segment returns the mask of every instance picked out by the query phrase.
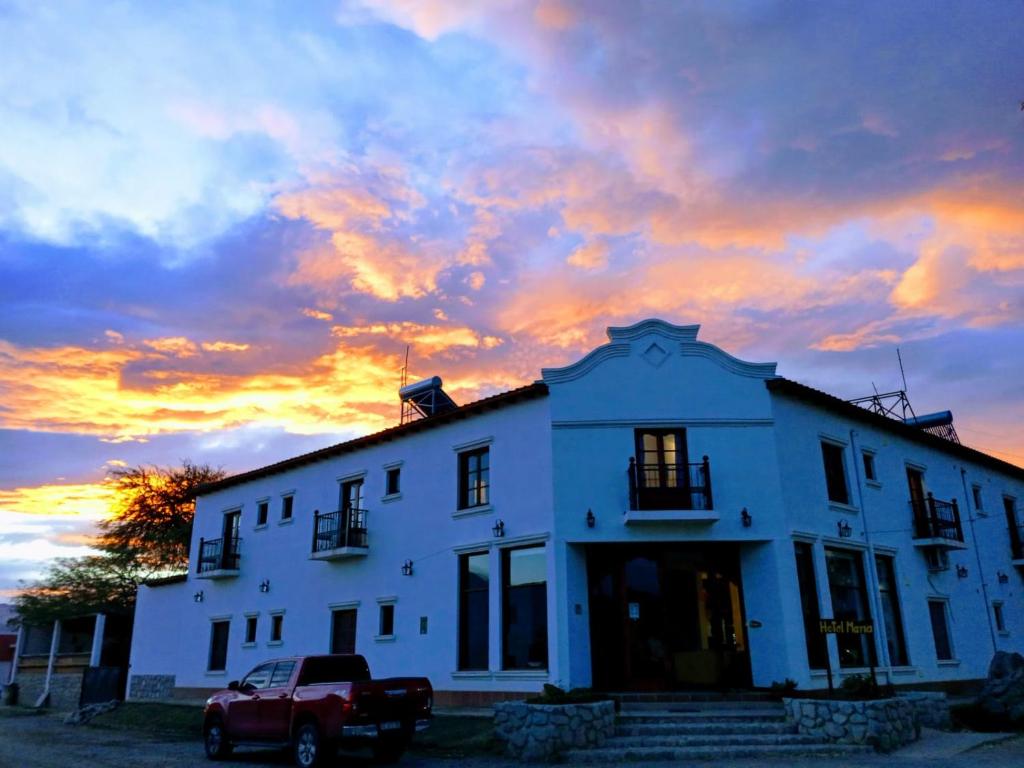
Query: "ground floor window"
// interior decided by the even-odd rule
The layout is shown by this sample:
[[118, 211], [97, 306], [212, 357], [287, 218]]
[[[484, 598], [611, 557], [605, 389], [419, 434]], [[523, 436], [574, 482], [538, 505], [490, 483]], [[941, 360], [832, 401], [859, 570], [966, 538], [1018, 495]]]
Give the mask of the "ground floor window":
[[244, 642], [247, 644], [252, 644], [256, 642], [257, 638], [258, 615], [251, 615], [246, 617], [245, 637]]
[[271, 614], [271, 621], [270, 642], [281, 642], [283, 635], [283, 614]]
[[993, 602], [993, 613], [997, 631], [1001, 633], [1006, 633], [1007, 631], [1004, 613], [1004, 603], [996, 601], [998, 602]]
[[392, 603], [383, 603], [379, 605], [379, 616], [378, 637], [392, 637], [394, 634], [394, 623], [395, 605]]
[[929, 600], [928, 605], [936, 651], [936, 656], [939, 661], [945, 661], [954, 659], [952, 645], [950, 637], [948, 618], [948, 606], [946, 600]]
[[332, 611], [331, 653], [336, 654], [355, 654], [356, 642], [356, 629], [357, 609], [345, 609]]
[[548, 664], [547, 645], [547, 625], [546, 552], [544, 545], [515, 549], [507, 549], [502, 552], [502, 669], [546, 669]]
[[828, 665], [828, 654], [826, 636], [819, 631], [820, 615], [816, 577], [813, 559], [813, 547], [809, 542], [795, 542], [795, 552], [798, 580], [804, 624], [805, 640], [810, 669], [825, 669]]
[[[851, 550], [826, 548], [826, 561], [833, 614], [832, 619], [866, 621], [871, 619], [868, 603], [862, 552]], [[837, 634], [840, 667], [864, 667], [876, 665], [873, 635], [861, 634]]]
[[489, 552], [460, 555], [459, 561], [459, 623], [458, 670], [487, 670], [489, 666], [489, 645], [488, 641], [489, 625]]
[[221, 621], [215, 621], [211, 623], [211, 635], [208, 662], [208, 671], [224, 671], [226, 667], [230, 621], [226, 620]]
[[905, 666], [909, 663], [907, 653], [898, 595], [897, 583], [894, 567], [894, 560], [891, 556], [877, 555], [876, 560], [882, 616], [885, 626], [887, 644], [890, 664], [894, 666]]

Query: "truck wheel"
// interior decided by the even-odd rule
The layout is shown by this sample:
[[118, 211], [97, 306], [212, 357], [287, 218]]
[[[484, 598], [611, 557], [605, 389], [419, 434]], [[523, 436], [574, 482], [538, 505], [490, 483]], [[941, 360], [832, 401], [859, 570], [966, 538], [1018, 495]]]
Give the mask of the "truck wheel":
[[212, 718], [204, 725], [204, 747], [207, 757], [212, 760], [224, 760], [231, 754], [232, 746], [228, 741], [226, 732], [221, 718]]
[[323, 756], [324, 746], [317, 726], [311, 722], [301, 725], [296, 733], [293, 744], [294, 761], [299, 768], [314, 768], [324, 763]]

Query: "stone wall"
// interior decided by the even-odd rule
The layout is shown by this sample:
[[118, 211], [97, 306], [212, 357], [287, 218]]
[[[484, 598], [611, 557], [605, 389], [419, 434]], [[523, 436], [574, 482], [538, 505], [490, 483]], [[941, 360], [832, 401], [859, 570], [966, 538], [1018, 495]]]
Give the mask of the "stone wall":
[[916, 721], [919, 726], [943, 730], [950, 730], [952, 726], [947, 695], [942, 692], [910, 692], [906, 693], [897, 693], [897, 697], [911, 703], [915, 711]]
[[[77, 709], [81, 695], [82, 687], [82, 672], [76, 672], [60, 673], [56, 672], [51, 677], [49, 707], [59, 711], [68, 711]], [[23, 706], [34, 706], [45, 687], [46, 673], [34, 672], [19, 672], [16, 681], [19, 686], [18, 703]]]
[[504, 744], [508, 754], [525, 761], [548, 761], [556, 759], [559, 753], [570, 748], [598, 747], [615, 732], [615, 706], [612, 700], [592, 703], [561, 705], [542, 705], [515, 701], [494, 704], [494, 723], [495, 737]]
[[171, 698], [174, 691], [176, 679], [175, 675], [131, 675], [128, 698], [132, 700], [163, 700]]
[[915, 703], [903, 698], [893, 698], [865, 701], [795, 699], [785, 698], [784, 702], [788, 719], [797, 725], [798, 733], [835, 743], [873, 746], [878, 751], [889, 752], [918, 739], [920, 735], [920, 726], [917, 722]]

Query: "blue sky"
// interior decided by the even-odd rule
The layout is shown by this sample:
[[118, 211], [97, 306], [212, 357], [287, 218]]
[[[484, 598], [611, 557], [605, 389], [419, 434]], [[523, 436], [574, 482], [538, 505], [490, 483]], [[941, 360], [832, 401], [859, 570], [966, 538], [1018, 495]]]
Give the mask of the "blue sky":
[[778, 360], [782, 374], [849, 397], [900, 385], [894, 347], [901, 347], [917, 411], [952, 408], [964, 441], [1024, 464], [1019, 426], [1024, 420], [1024, 90], [1021, 3], [833, 2], [566, 2], [551, 0], [192, 3], [0, 2], [0, 443], [0, 592], [33, 575], [54, 554], [79, 554], [105, 505], [103, 478], [112, 465], [195, 460], [238, 471], [394, 423], [401, 356], [411, 344], [413, 375], [441, 374], [459, 402], [533, 380], [542, 366], [566, 363], [602, 341], [604, 327], [652, 316], [704, 326], [701, 336], [742, 357]]

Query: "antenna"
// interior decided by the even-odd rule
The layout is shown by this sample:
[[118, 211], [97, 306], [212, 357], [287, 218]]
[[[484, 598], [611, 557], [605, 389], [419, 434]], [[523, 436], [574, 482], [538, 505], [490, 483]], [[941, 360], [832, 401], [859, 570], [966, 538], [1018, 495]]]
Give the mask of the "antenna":
[[[410, 345], [407, 344], [406, 347], [404, 360], [404, 364], [401, 370], [400, 379], [400, 391], [407, 385]], [[405, 423], [405, 402], [400, 400], [400, 424]]]
[[899, 347], [896, 347], [896, 350], [900, 368], [903, 387], [902, 388], [905, 393], [907, 390], [907, 386], [905, 374]]

